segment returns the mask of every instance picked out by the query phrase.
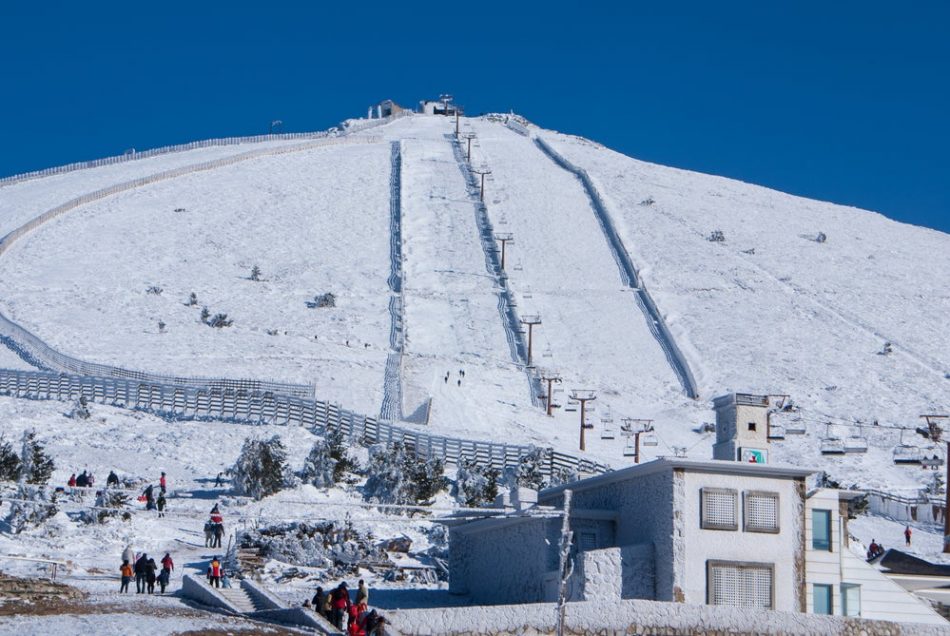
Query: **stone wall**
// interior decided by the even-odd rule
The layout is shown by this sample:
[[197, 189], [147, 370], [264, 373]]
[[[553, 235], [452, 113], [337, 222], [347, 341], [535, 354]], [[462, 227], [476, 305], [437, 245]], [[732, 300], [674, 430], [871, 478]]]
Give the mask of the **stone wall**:
[[[806, 636], [818, 635], [841, 636], [898, 636], [909, 634], [924, 636], [950, 635], [950, 627], [877, 621], [836, 616], [821, 616], [796, 613], [633, 600], [616, 602], [580, 602], [567, 604], [565, 634], [573, 636], [615, 636], [641, 634], [672, 636], [732, 636], [775, 635]], [[486, 636], [498, 634], [547, 635], [555, 633], [556, 607], [553, 603], [540, 604], [468, 607], [386, 611], [386, 616], [390, 623], [386, 634], [430, 636]]]

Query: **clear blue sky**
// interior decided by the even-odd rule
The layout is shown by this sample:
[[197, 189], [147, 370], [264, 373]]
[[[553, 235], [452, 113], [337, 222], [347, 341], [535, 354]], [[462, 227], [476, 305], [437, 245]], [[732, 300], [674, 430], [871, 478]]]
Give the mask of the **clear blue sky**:
[[621, 1], [469, 3], [375, 2], [45, 2], [0, 2], [0, 175], [203, 138], [265, 132], [271, 119], [282, 119], [286, 131], [321, 129], [364, 112], [370, 103], [389, 97], [407, 105], [449, 91], [472, 113], [513, 109], [540, 125], [589, 137], [636, 158], [733, 177], [802, 195], [877, 210], [899, 220], [950, 231], [950, 2], [656, 2]]

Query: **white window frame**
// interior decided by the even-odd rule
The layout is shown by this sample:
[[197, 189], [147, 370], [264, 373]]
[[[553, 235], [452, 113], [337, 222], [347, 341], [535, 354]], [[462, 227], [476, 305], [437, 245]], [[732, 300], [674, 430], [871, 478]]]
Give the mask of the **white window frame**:
[[[721, 560], [708, 560], [707, 565], [707, 605], [716, 605], [715, 600], [716, 596], [714, 568], [734, 568], [737, 572], [737, 581], [740, 586], [745, 582], [741, 577], [743, 571], [756, 570], [763, 570], [768, 572], [769, 582], [769, 596], [767, 605], [747, 604], [741, 603], [718, 606], [744, 607], [762, 609], [774, 609], [775, 599], [775, 569], [773, 563], [727, 561]], [[740, 601], [744, 596], [741, 589], [735, 594]]]
[[[859, 617], [861, 616], [861, 607], [862, 603], [861, 594], [861, 585], [850, 583], [842, 583], [840, 587], [842, 616]], [[856, 590], [857, 594], [857, 608], [848, 607], [847, 592], [850, 590]]]
[[[738, 491], [734, 489], [709, 487], [705, 487], [700, 489], [700, 527], [703, 529], [729, 531], [738, 531]], [[707, 512], [709, 507], [706, 502], [707, 495], [718, 496], [731, 496], [733, 505], [733, 522], [728, 524], [707, 519]]]
[[[766, 491], [747, 491], [743, 493], [743, 528], [746, 532], [769, 533], [775, 534], [780, 532], [781, 525], [780, 516], [780, 498], [779, 493]], [[774, 510], [775, 525], [772, 527], [757, 525], [751, 517], [751, 513], [752, 505], [749, 504], [751, 498], [771, 499], [774, 500], [775, 512]]]

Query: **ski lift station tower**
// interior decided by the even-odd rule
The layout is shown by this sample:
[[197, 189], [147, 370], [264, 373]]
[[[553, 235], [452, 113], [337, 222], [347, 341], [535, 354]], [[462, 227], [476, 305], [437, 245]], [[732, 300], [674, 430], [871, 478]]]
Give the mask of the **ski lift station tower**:
[[713, 399], [713, 404], [716, 414], [716, 442], [713, 447], [713, 456], [715, 460], [738, 461], [749, 463], [767, 463], [769, 443], [768, 434], [770, 401], [768, 396], [737, 393], [731, 393]]

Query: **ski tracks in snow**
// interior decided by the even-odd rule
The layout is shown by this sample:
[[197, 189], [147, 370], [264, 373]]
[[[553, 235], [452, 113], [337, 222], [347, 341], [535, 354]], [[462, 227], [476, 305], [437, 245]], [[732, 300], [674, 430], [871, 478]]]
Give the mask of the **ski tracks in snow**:
[[403, 275], [401, 195], [401, 141], [392, 141], [391, 146], [390, 211], [390, 254], [391, 270], [387, 281], [391, 292], [389, 307], [391, 322], [389, 342], [391, 350], [387, 357], [384, 380], [384, 393], [380, 413], [380, 420], [402, 420], [402, 366], [405, 332], [402, 289]]

